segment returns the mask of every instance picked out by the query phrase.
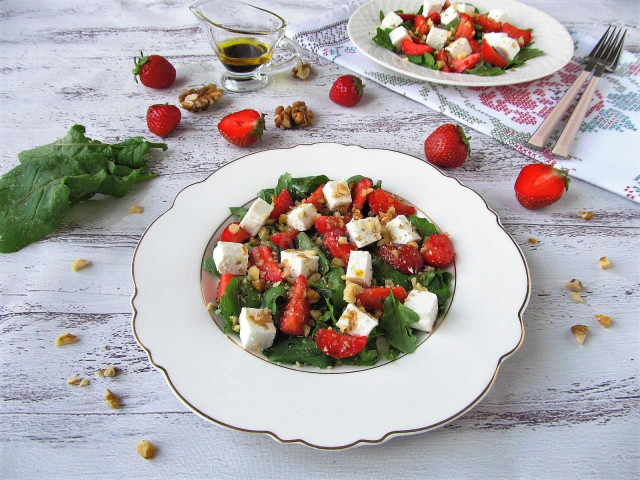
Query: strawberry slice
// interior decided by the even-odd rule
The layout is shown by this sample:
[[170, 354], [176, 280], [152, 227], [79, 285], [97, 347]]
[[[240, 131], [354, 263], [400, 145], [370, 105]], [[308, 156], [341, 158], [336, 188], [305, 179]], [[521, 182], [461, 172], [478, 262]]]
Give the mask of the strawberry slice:
[[455, 35], [455, 39], [461, 38], [465, 38], [470, 39], [474, 37], [475, 31], [474, 23], [473, 19], [469, 16], [465, 14], [460, 14], [460, 22], [456, 30]]
[[416, 14], [411, 14], [401, 13], [397, 15], [401, 17], [399, 18], [402, 18], [403, 22], [409, 21], [413, 21], [417, 16]]
[[401, 46], [403, 53], [412, 56], [420, 56], [425, 54], [423, 53], [432, 53], [435, 51], [429, 45], [423, 44], [414, 43], [411, 39], [406, 39], [402, 42]]
[[403, 303], [407, 296], [406, 290], [400, 286], [391, 288], [385, 287], [366, 288], [360, 293], [356, 295], [356, 298], [361, 305], [370, 313], [374, 313], [378, 311], [383, 311], [383, 302], [388, 296], [390, 292], [393, 292], [394, 298]]
[[413, 206], [407, 205], [399, 201], [391, 194], [382, 189], [375, 189], [368, 196], [368, 202], [371, 209], [374, 213], [379, 214], [386, 213], [392, 205], [395, 209], [396, 215], [404, 215], [408, 216], [415, 213], [415, 209]]
[[251, 145], [260, 139], [265, 129], [265, 123], [264, 114], [261, 114], [255, 110], [250, 109], [246, 109], [224, 116], [218, 125], [218, 129], [223, 137], [232, 144], [239, 146], [247, 146]]
[[396, 270], [407, 275], [414, 275], [421, 271], [424, 266], [424, 261], [417, 248], [406, 244], [388, 244], [378, 247], [376, 251], [383, 261]]
[[359, 180], [354, 187], [353, 194], [352, 211], [361, 211], [366, 201], [368, 196], [373, 190], [373, 183], [371, 179], [367, 178], [362, 178], [364, 179]]
[[436, 12], [432, 12], [427, 15], [427, 19], [431, 19], [434, 24], [437, 25], [441, 23], [441, 20], [440, 13]]
[[323, 328], [318, 330], [316, 337], [316, 345], [324, 353], [329, 356], [336, 358], [345, 358], [354, 356], [364, 349], [368, 340], [368, 336], [352, 336], [336, 332], [330, 329]]
[[322, 184], [315, 189], [307, 199], [304, 200], [303, 203], [309, 203], [313, 204], [316, 208], [320, 208], [325, 205], [325, 201], [324, 194], [322, 190], [326, 184]]
[[217, 296], [217, 301], [220, 301], [221, 298], [224, 294], [227, 286], [232, 279], [238, 275], [230, 274], [221, 274], [220, 277], [218, 285]]
[[324, 237], [324, 242], [326, 247], [331, 255], [335, 258], [342, 259], [345, 265], [348, 264], [351, 251], [357, 250], [357, 247], [353, 244], [349, 242], [345, 243], [339, 243], [340, 234], [333, 231], [327, 233]]
[[305, 277], [301, 274], [289, 291], [289, 297], [279, 322], [279, 328], [284, 333], [292, 335], [304, 335], [304, 327], [310, 316], [310, 308], [306, 293], [308, 289], [308, 285]]
[[299, 232], [298, 230], [289, 230], [282, 232], [276, 233], [270, 236], [269, 235], [269, 240], [275, 244], [279, 249], [295, 249], [295, 240]]
[[283, 189], [277, 197], [274, 203], [274, 207], [268, 219], [278, 219], [281, 214], [287, 213], [289, 209], [293, 206], [294, 202], [291, 195], [287, 189]]
[[420, 15], [418, 15], [414, 18], [413, 22], [414, 30], [417, 35], [425, 35], [427, 34], [429, 30], [429, 26], [427, 24], [427, 20], [424, 16]]
[[252, 248], [249, 253], [251, 264], [257, 266], [260, 271], [260, 277], [267, 281], [273, 282], [277, 282], [284, 279], [283, 273], [278, 266], [274, 258], [274, 254], [270, 247], [266, 245], [260, 245]]
[[429, 265], [442, 268], [453, 262], [455, 256], [452, 244], [450, 238], [445, 234], [439, 234], [435, 235], [432, 235], [424, 241], [420, 251], [425, 262]]
[[220, 240], [226, 242], [241, 243], [249, 239], [251, 236], [250, 234], [240, 227], [238, 222], [233, 222], [226, 227], [223, 231], [221, 235]]
[[490, 19], [485, 15], [478, 15], [475, 19], [475, 23], [481, 26], [484, 32], [496, 32], [500, 31], [502, 27], [502, 23]]
[[502, 67], [506, 67], [508, 63], [503, 57], [499, 55], [495, 49], [486, 41], [483, 40], [480, 54], [483, 60], [488, 63], [494, 66]]
[[460, 73], [472, 68], [476, 66], [481, 59], [481, 53], [474, 53], [460, 60], [453, 60], [451, 68], [454, 72]]
[[322, 235], [325, 235], [329, 233], [333, 233], [337, 236], [347, 236], [347, 231], [344, 224], [348, 223], [344, 217], [325, 216], [321, 216], [315, 219], [314, 225], [318, 233]]
[[520, 29], [508, 23], [504, 23], [502, 26], [501, 31], [507, 34], [511, 38], [516, 40], [521, 47], [530, 44], [532, 39], [532, 35], [530, 30]]
[[468, 39], [468, 42], [472, 51], [472, 53], [479, 53], [480, 51], [480, 47], [477, 41], [473, 39]]

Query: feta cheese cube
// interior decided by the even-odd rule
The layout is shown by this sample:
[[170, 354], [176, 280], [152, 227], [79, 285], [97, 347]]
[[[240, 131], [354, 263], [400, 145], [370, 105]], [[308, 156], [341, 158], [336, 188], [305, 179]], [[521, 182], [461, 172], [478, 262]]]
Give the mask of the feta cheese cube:
[[394, 12], [390, 11], [383, 19], [380, 26], [383, 30], [389, 28], [393, 29], [403, 24], [402, 18]]
[[506, 60], [509, 61], [513, 60], [513, 59], [519, 51], [520, 47], [517, 41], [505, 35], [505, 36], [498, 40], [496, 44], [492, 45], [498, 54]]
[[458, 13], [467, 14], [465, 15], [470, 15], [475, 12], [475, 8], [473, 6], [462, 3], [454, 3], [453, 6]]
[[424, 6], [422, 15], [426, 17], [430, 13], [436, 12], [439, 13], [441, 12], [445, 0], [424, 0]]
[[299, 231], [304, 231], [309, 229], [313, 224], [317, 214], [317, 210], [313, 204], [309, 203], [302, 203], [293, 209], [287, 216], [287, 223], [290, 227]]
[[240, 222], [239, 226], [252, 235], [256, 235], [271, 213], [274, 207], [263, 199], [257, 198], [252, 204], [243, 218]]
[[327, 207], [331, 210], [343, 210], [350, 205], [352, 200], [351, 196], [351, 192], [347, 183], [346, 180], [336, 181], [333, 180], [326, 183], [322, 190], [325, 198]]
[[437, 51], [442, 49], [446, 43], [448, 36], [448, 31], [437, 27], [434, 27], [430, 29], [426, 39], [427, 44], [435, 50]]
[[508, 17], [506, 13], [502, 10], [498, 9], [494, 9], [490, 11], [489, 12], [487, 16], [490, 20], [492, 20], [496, 22], [504, 23], [508, 21]]
[[378, 218], [376, 217], [367, 217], [359, 220], [351, 220], [346, 226], [347, 231], [352, 242], [359, 248], [361, 248], [374, 242], [376, 242], [382, 238], [382, 227]]
[[371, 287], [372, 271], [372, 260], [370, 252], [366, 251], [355, 250], [350, 253], [349, 260], [346, 272], [346, 280], [360, 285], [366, 287]]
[[247, 270], [248, 262], [248, 248], [246, 244], [231, 242], [227, 242], [219, 241], [213, 251], [213, 258], [217, 269], [219, 273], [224, 274], [245, 275]]
[[395, 48], [400, 48], [402, 41], [406, 39], [411, 39], [405, 27], [399, 26], [390, 32], [389, 35], [390, 40]]
[[239, 334], [242, 346], [245, 350], [260, 351], [264, 350], [272, 345], [276, 334], [276, 329], [269, 309], [259, 309], [243, 307], [240, 314], [239, 319], [240, 332]]
[[408, 324], [413, 328], [427, 332], [432, 331], [438, 315], [438, 304], [437, 297], [434, 293], [415, 289], [410, 291], [404, 303], [404, 306], [414, 311], [419, 316], [419, 320], [417, 322]]
[[499, 42], [504, 38], [506, 37], [508, 38], [506, 34], [502, 32], [488, 32], [490, 33], [485, 33], [483, 36], [483, 41], [485, 41], [490, 45], [495, 48], [495, 45]]
[[441, 26], [445, 26], [449, 24], [459, 18], [458, 12], [456, 10], [453, 6], [451, 6], [445, 10], [441, 14]]
[[289, 276], [295, 279], [302, 274], [306, 279], [312, 274], [318, 271], [319, 258], [314, 250], [294, 250], [290, 249], [281, 251], [280, 261], [289, 268], [290, 272]]
[[341, 332], [356, 336], [368, 336], [371, 331], [378, 325], [378, 320], [372, 316], [360, 310], [352, 304], [348, 304], [336, 324]]
[[399, 215], [385, 225], [390, 235], [392, 243], [399, 244], [406, 244], [412, 241], [418, 242], [421, 238], [420, 235], [416, 232], [413, 226], [405, 215]]
[[455, 60], [460, 60], [471, 54], [472, 50], [467, 38], [461, 37], [450, 44], [445, 48], [452, 56]]

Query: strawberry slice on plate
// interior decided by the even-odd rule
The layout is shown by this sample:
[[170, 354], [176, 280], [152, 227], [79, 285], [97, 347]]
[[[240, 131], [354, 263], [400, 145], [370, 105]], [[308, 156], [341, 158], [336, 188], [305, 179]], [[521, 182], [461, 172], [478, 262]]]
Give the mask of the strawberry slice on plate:
[[364, 349], [368, 340], [368, 336], [353, 336], [340, 333], [329, 329], [324, 328], [318, 330], [316, 337], [316, 345], [325, 354], [335, 358], [345, 358], [354, 356]]
[[371, 179], [367, 178], [363, 178], [358, 181], [354, 187], [353, 194], [352, 211], [361, 211], [365, 204], [368, 196], [373, 190], [373, 183]]
[[315, 219], [314, 225], [318, 233], [322, 235], [325, 235], [329, 233], [333, 233], [338, 236], [347, 236], [347, 231], [345, 226], [348, 221], [343, 217], [325, 216], [321, 216]]
[[502, 23], [490, 19], [485, 15], [479, 15], [475, 18], [475, 22], [482, 27], [483, 32], [499, 32], [502, 27]]
[[324, 236], [324, 242], [327, 249], [333, 257], [341, 259], [346, 266], [348, 264], [351, 251], [357, 250], [356, 245], [347, 241], [347, 243], [340, 243], [339, 239], [343, 236], [333, 230]]
[[424, 268], [424, 261], [417, 248], [413, 246], [405, 244], [388, 244], [378, 247], [376, 251], [383, 261], [396, 270], [407, 275], [415, 275]]
[[277, 282], [284, 279], [283, 273], [278, 266], [274, 258], [273, 250], [267, 245], [262, 245], [260, 246], [256, 246], [251, 249], [249, 253], [251, 264], [257, 266], [260, 271], [260, 277], [267, 281], [273, 282]]
[[220, 277], [218, 285], [217, 294], [217, 301], [220, 301], [221, 298], [224, 294], [227, 286], [232, 279], [238, 275], [230, 274], [221, 274]]
[[415, 213], [415, 207], [402, 203], [391, 194], [382, 189], [375, 189], [368, 196], [368, 202], [371, 209], [374, 213], [379, 214], [386, 213], [391, 206], [395, 208], [396, 215], [411, 215]]
[[483, 60], [488, 63], [494, 66], [502, 67], [506, 67], [508, 63], [503, 57], [499, 55], [495, 49], [486, 41], [483, 41], [482, 44], [480, 54]]
[[441, 268], [445, 267], [453, 262], [455, 254], [450, 238], [445, 234], [438, 234], [436, 235], [432, 235], [425, 239], [421, 248], [420, 251], [425, 262], [429, 265]]
[[279, 322], [279, 329], [284, 333], [292, 335], [304, 335], [304, 328], [310, 316], [310, 308], [306, 293], [308, 289], [308, 285], [305, 277], [301, 274], [296, 280], [289, 292], [289, 296], [282, 315]]
[[373, 313], [379, 311], [383, 311], [383, 303], [391, 291], [394, 297], [400, 302], [404, 302], [407, 296], [406, 290], [401, 286], [391, 288], [384, 287], [365, 288], [362, 292], [356, 295], [357, 300], [368, 312]]
[[455, 39], [462, 38], [472, 39], [475, 33], [475, 28], [473, 19], [469, 16], [465, 14], [460, 14], [460, 21], [456, 30], [455, 35]]
[[235, 222], [228, 225], [223, 231], [220, 238], [221, 241], [228, 242], [241, 243], [249, 239], [251, 236], [250, 234], [240, 227], [238, 222]]
[[427, 53], [433, 53], [434, 49], [429, 46], [430, 45], [415, 43], [409, 39], [404, 39], [401, 45], [402, 52], [410, 56], [421, 56]]
[[278, 219], [281, 214], [287, 213], [289, 209], [293, 206], [294, 202], [291, 195], [287, 189], [283, 189], [277, 197], [274, 203], [274, 207], [268, 219]]
[[451, 65], [451, 69], [455, 72], [460, 73], [473, 68], [478, 64], [481, 59], [481, 53], [473, 53], [462, 59], [458, 60], [453, 60]]
[[316, 208], [320, 208], [324, 206], [325, 200], [323, 190], [325, 184], [322, 184], [315, 189], [307, 199], [305, 199], [303, 203], [309, 203], [313, 204]]
[[527, 45], [531, 42], [532, 38], [532, 34], [530, 30], [520, 29], [508, 23], [504, 23], [502, 26], [501, 31], [506, 34], [511, 38], [516, 40], [521, 47]]
[[295, 240], [300, 231], [296, 230], [289, 230], [282, 232], [276, 233], [270, 236], [269, 235], [269, 240], [275, 244], [279, 249], [295, 249]]
[[232, 144], [243, 147], [251, 145], [261, 138], [264, 130], [266, 129], [264, 115], [252, 109], [246, 109], [224, 116], [218, 125], [218, 129], [223, 137]]

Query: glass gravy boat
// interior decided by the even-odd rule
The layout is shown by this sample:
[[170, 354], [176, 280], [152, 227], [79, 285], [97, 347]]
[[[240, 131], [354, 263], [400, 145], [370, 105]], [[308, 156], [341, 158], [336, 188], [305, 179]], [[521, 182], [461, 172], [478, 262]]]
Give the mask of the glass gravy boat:
[[[302, 57], [300, 48], [296, 42], [284, 36], [286, 28], [286, 22], [282, 17], [267, 10], [248, 4], [231, 0], [202, 0], [189, 7], [198, 20], [218, 58], [226, 70], [221, 77], [222, 88], [234, 92], [243, 92], [261, 89], [270, 83], [269, 75], [292, 69]], [[282, 49], [290, 51], [290, 59], [276, 63], [273, 59], [275, 52]]]

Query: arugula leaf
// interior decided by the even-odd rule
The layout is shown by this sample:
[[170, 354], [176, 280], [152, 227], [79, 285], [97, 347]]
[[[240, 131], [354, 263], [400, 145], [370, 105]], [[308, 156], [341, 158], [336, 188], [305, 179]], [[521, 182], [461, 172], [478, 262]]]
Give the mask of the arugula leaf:
[[417, 230], [419, 234], [423, 239], [427, 238], [432, 235], [438, 234], [438, 231], [434, 224], [429, 221], [428, 219], [412, 215], [408, 218], [411, 223]]
[[287, 189], [292, 196], [294, 200], [302, 200], [308, 197], [316, 188], [330, 180], [327, 176], [323, 175], [303, 177], [294, 178], [287, 172], [280, 176], [276, 187], [272, 189], [263, 189], [258, 192], [258, 196], [269, 203], [271, 203], [271, 196], [273, 195], [277, 196], [283, 189]]
[[343, 298], [345, 285], [345, 281], [341, 277], [346, 273], [342, 267], [334, 267], [329, 270], [327, 274], [323, 276], [319, 282], [311, 284], [310, 287], [317, 291], [320, 295], [324, 297], [332, 317], [334, 321], [337, 320], [334, 311], [338, 310], [338, 318], [346, 306], [346, 303]]
[[493, 66], [483, 60], [479, 60], [481, 61], [472, 69], [468, 69], [464, 72], [471, 74], [482, 76], [492, 76], [501, 75], [505, 73], [503, 69], [499, 67]]
[[410, 324], [418, 321], [420, 317], [416, 313], [396, 300], [391, 291], [384, 302], [384, 312], [379, 322], [380, 327], [385, 331], [387, 340], [390, 345], [405, 353], [411, 353], [416, 350], [417, 342], [417, 338], [413, 333]]
[[206, 257], [203, 263], [203, 269], [208, 272], [217, 277], [220, 277], [220, 273], [218, 272], [217, 268], [213, 259], [213, 257], [209, 256], [211, 257]]
[[389, 33], [392, 29], [384, 29], [378, 27], [376, 31], [376, 35], [371, 39], [376, 43], [386, 49], [391, 51], [395, 51], [395, 48], [389, 37]]
[[[373, 180], [369, 177], [366, 177], [362, 175], [355, 175], [351, 177], [350, 177], [346, 180], [347, 184], [349, 184], [353, 182], [356, 183], [365, 178], [370, 178], [368, 179]], [[373, 189], [377, 189], [381, 188], [382, 184], [382, 180], [378, 180], [372, 187]]]
[[519, 66], [523, 64], [528, 60], [539, 56], [544, 55], [544, 51], [536, 48], [526, 47], [522, 47], [518, 53], [505, 68], [507, 69]]
[[386, 279], [392, 280], [395, 285], [404, 287], [408, 292], [412, 287], [411, 276], [399, 272], [384, 262], [380, 256], [375, 253], [372, 253], [372, 258], [373, 278], [377, 280], [378, 285], [384, 286]]
[[329, 271], [330, 267], [330, 263], [327, 257], [318, 246], [313, 243], [308, 235], [304, 232], [300, 232], [297, 237], [298, 248], [304, 250], [311, 250], [315, 251], [319, 259], [319, 268], [320, 272], [324, 275]]
[[229, 212], [230, 210], [231, 215], [235, 215], [239, 220], [242, 220], [248, 211], [248, 209], [244, 207], [229, 207]]
[[423, 11], [424, 7], [424, 5], [421, 5], [417, 13], [415, 14], [417, 15], [421, 15]]
[[229, 334], [234, 334], [233, 328], [233, 322], [231, 319], [232, 316], [237, 317], [240, 315], [241, 307], [238, 287], [242, 277], [235, 277], [226, 285], [225, 292], [220, 299], [218, 306], [219, 311], [225, 319], [225, 325], [223, 329], [224, 333]]
[[364, 349], [360, 351], [357, 355], [341, 359], [341, 363], [345, 365], [372, 366], [376, 364], [378, 360], [378, 351], [376, 345], [376, 337], [370, 337]]
[[309, 364], [321, 368], [325, 368], [335, 365], [335, 359], [326, 355], [319, 349], [311, 338], [307, 337], [288, 337], [276, 342], [272, 347], [263, 351], [264, 355], [273, 362], [291, 364], [298, 362], [304, 364]]
[[402, 352], [396, 348], [392, 346], [391, 346], [388, 351], [383, 354], [382, 357], [383, 358], [390, 361], [394, 360], [398, 358]]
[[457, 28], [460, 22], [460, 18], [459, 17], [455, 19], [448, 24], [443, 26], [437, 27], [439, 28], [447, 30], [449, 30], [453, 28]]
[[270, 203], [272, 202], [272, 196], [276, 196], [284, 189], [288, 188], [288, 185], [291, 180], [291, 176], [287, 171], [279, 177], [277, 184], [275, 188], [267, 189], [263, 189], [258, 192], [258, 197]]
[[380, 22], [382, 22], [385, 17], [385, 15], [383, 11], [384, 10], [380, 10], [379, 14]]
[[450, 289], [450, 284], [453, 276], [450, 272], [441, 270], [436, 270], [432, 272], [420, 272], [417, 276], [417, 281], [438, 297], [438, 305], [441, 310], [445, 305], [451, 294]]
[[288, 293], [290, 286], [289, 284], [285, 282], [277, 286], [273, 286], [265, 291], [263, 297], [265, 307], [271, 311], [274, 322], [278, 325], [281, 313], [286, 302]]

